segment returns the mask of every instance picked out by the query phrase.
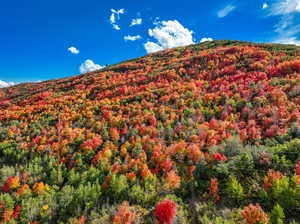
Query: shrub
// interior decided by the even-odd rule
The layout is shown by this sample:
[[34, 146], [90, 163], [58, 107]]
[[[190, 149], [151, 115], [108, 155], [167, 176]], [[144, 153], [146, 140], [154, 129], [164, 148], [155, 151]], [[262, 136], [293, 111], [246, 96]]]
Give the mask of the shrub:
[[[97, 183], [93, 183], [87, 182], [88, 183], [81, 184], [79, 185], [74, 194], [74, 198], [73, 202], [75, 207], [89, 209], [95, 206], [96, 206], [100, 199], [101, 193], [102, 195], [100, 184], [96, 182]], [[70, 189], [69, 189], [70, 191], [72, 190]]]
[[300, 175], [300, 161], [296, 164], [295, 171], [296, 175]]
[[268, 175], [264, 177], [264, 182], [263, 186], [266, 191], [269, 188], [273, 186], [273, 183], [277, 180], [281, 180], [279, 179], [283, 178], [283, 175], [278, 171], [269, 170], [267, 174]]
[[168, 189], [175, 189], [180, 187], [181, 179], [174, 170], [172, 170], [166, 173], [165, 182], [165, 187]]
[[210, 182], [209, 193], [209, 194], [213, 199], [213, 200], [217, 201], [220, 200], [220, 197], [218, 193], [218, 186], [219, 184], [218, 179], [214, 178], [212, 178]]
[[8, 177], [6, 182], [2, 188], [3, 191], [6, 192], [7, 192], [14, 189], [18, 188], [20, 185], [20, 178], [17, 176], [12, 176]]
[[297, 139], [297, 138], [283, 144], [272, 147], [267, 150], [274, 152], [274, 154], [278, 156], [279, 157], [285, 157], [285, 158], [293, 163], [295, 163], [300, 156], [300, 139]]
[[275, 181], [272, 186], [267, 192], [269, 200], [269, 201], [273, 202], [277, 202], [281, 207], [290, 212], [298, 210], [299, 212], [300, 198], [300, 186], [297, 182], [297, 176], [294, 176], [290, 178], [288, 177], [284, 177]]
[[130, 191], [129, 192], [128, 197], [129, 195], [130, 201], [137, 203], [142, 204], [144, 200], [145, 193], [141, 186], [137, 184], [136, 184], [132, 186]]
[[231, 224], [238, 223], [242, 220], [240, 214], [239, 214], [237, 209], [233, 209], [233, 210], [226, 208], [222, 209], [218, 209], [214, 204], [213, 202], [209, 201], [205, 202], [199, 202], [195, 203], [195, 208], [196, 212], [195, 216], [197, 217], [197, 223], [206, 224]]
[[42, 194], [50, 190], [49, 186], [47, 185], [49, 184], [45, 184], [42, 182], [37, 182], [39, 183], [35, 183], [33, 186], [33, 192], [37, 194]]
[[127, 179], [125, 175], [112, 175], [112, 178], [110, 182], [110, 190], [112, 194], [111, 196], [115, 197], [116, 198], [121, 199], [125, 192], [128, 188], [128, 184]]
[[14, 201], [10, 194], [6, 193], [2, 194], [0, 196], [0, 207], [6, 206], [4, 207], [6, 208], [13, 209], [14, 205]]
[[243, 153], [244, 148], [241, 142], [239, 137], [237, 136], [235, 136], [231, 138], [226, 140], [221, 147], [223, 148], [223, 154], [229, 158], [232, 157], [239, 155], [242, 151]]
[[243, 188], [241, 184], [240, 184], [235, 176], [231, 176], [228, 181], [226, 188], [227, 197], [232, 199], [236, 202], [238, 203], [243, 200], [245, 196]]
[[2, 166], [0, 170], [0, 185], [4, 185], [7, 180], [9, 176], [15, 176], [16, 172], [15, 173], [15, 168], [10, 166]]
[[267, 215], [262, 209], [259, 204], [253, 205], [254, 204], [249, 204], [248, 206], [244, 208], [241, 212], [241, 214], [247, 224], [268, 224], [269, 220], [268, 216]]
[[124, 201], [120, 206], [117, 212], [112, 221], [113, 223], [118, 224], [130, 224], [134, 223], [135, 219], [136, 219], [136, 215], [131, 211], [130, 212], [129, 203], [126, 201]]
[[160, 224], [172, 224], [174, 219], [175, 219], [176, 213], [176, 205], [172, 200], [166, 199], [157, 204], [155, 208], [154, 214]]
[[276, 204], [273, 209], [270, 216], [270, 220], [271, 224], [284, 224], [284, 220], [285, 216], [284, 212], [282, 208], [279, 204]]

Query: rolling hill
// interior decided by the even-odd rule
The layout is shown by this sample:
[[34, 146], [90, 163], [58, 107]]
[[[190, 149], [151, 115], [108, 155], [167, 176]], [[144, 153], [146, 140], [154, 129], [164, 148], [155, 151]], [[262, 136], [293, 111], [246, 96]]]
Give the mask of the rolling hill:
[[237, 41], [213, 41], [184, 47], [174, 48], [106, 67], [100, 70], [76, 76], [37, 83], [28, 83], [0, 89], [0, 223], [111, 223], [128, 224], [139, 223], [182, 224], [187, 223], [220, 224], [243, 223], [249, 224], [262, 223], [300, 223], [300, 47], [290, 45], [260, 44]]

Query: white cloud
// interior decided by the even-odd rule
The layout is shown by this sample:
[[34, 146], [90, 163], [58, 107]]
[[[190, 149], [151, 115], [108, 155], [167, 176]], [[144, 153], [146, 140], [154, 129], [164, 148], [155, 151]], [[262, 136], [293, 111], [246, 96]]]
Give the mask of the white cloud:
[[294, 19], [292, 15], [288, 14], [289, 15], [285, 15], [281, 16], [280, 21], [274, 26], [275, 30], [275, 32], [281, 33], [285, 33], [285, 30], [289, 28], [293, 23], [293, 19]]
[[200, 43], [202, 43], [208, 41], [213, 41], [213, 39], [212, 38], [208, 38], [204, 37], [205, 38], [201, 38]]
[[130, 26], [133, 26], [142, 24], [142, 18], [135, 18], [137, 19], [132, 19]]
[[144, 44], [145, 50], [146, 48], [147, 53], [151, 53], [162, 50], [180, 46], [184, 46], [189, 45], [194, 43], [192, 34], [194, 33], [188, 29], [184, 27], [176, 20], [173, 21], [171, 20], [167, 21], [163, 21], [155, 24], [157, 26], [153, 29], [149, 29], [148, 32], [149, 36], [154, 38], [156, 40], [156, 44], [155, 42], [148, 41], [148, 42]]
[[110, 23], [113, 24], [116, 22], [116, 17], [114, 13], [112, 13], [110, 17]]
[[291, 36], [293, 37], [284, 37], [276, 39], [273, 41], [275, 43], [288, 44], [300, 46], [300, 41], [298, 40], [296, 39], [298, 38]]
[[117, 23], [118, 20], [120, 20], [120, 15], [125, 13], [125, 10], [123, 9], [115, 10], [117, 9], [111, 9], [111, 14], [109, 19], [111, 24], [113, 28], [113, 29], [118, 30], [120, 30], [121, 29], [119, 25]]
[[76, 48], [76, 47], [72, 46], [68, 48], [68, 52], [69, 51], [73, 54], [79, 54], [80, 51]]
[[300, 0], [278, 0], [270, 6], [269, 12], [268, 16], [277, 16], [280, 18], [278, 23], [274, 26], [274, 32], [278, 34], [277, 35], [273, 40], [272, 42], [276, 43], [291, 44], [299, 45], [300, 41], [297, 37], [299, 35], [300, 31], [300, 24], [296, 21], [300, 18], [298, 17], [300, 10]]
[[119, 25], [115, 24], [111, 24], [113, 25], [113, 29], [118, 30], [120, 30], [121, 29]]
[[270, 6], [266, 3], [264, 3], [262, 7], [264, 9], [268, 8]]
[[160, 18], [159, 17], [155, 17], [153, 21], [153, 24], [156, 25], [160, 24]]
[[95, 64], [92, 60], [88, 59], [83, 63], [81, 64], [79, 69], [80, 71], [80, 73], [84, 73], [91, 72], [102, 68], [105, 66], [100, 66], [99, 64]]
[[124, 40], [127, 41], [135, 41], [142, 38], [140, 35], [130, 36], [132, 35], [126, 35], [128, 36], [124, 36]]
[[300, 0], [277, 0], [272, 6], [270, 12], [271, 15], [283, 15], [298, 12], [300, 12]]
[[3, 88], [15, 85], [15, 83], [13, 82], [7, 82], [0, 80], [0, 88]]
[[125, 9], [118, 9], [120, 10], [111, 9], [111, 12], [118, 15], [119, 17], [120, 14], [124, 14], [125, 13]]
[[227, 5], [226, 7], [217, 12], [217, 16], [220, 18], [226, 17], [226, 16], [234, 10], [236, 9], [236, 6], [232, 5]]
[[283, 15], [279, 23], [275, 25], [275, 29], [274, 31], [278, 34], [272, 42], [276, 43], [291, 44], [299, 45], [300, 41], [297, 37], [300, 32], [300, 24], [295, 24], [294, 19], [295, 18], [291, 15]]
[[147, 53], [152, 53], [163, 50], [163, 48], [159, 45], [157, 43], [151, 42], [148, 41], [148, 42], [144, 44], [145, 50], [146, 48]]

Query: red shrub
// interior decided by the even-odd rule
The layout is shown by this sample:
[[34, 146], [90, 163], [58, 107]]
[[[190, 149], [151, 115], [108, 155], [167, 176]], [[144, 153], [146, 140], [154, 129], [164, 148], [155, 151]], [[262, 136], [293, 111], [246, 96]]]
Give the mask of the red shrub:
[[160, 224], [172, 224], [174, 219], [175, 219], [176, 213], [176, 203], [169, 199], [166, 199], [158, 203], [155, 209], [154, 213]]
[[179, 188], [181, 183], [181, 179], [179, 175], [173, 170], [170, 171], [166, 173], [165, 182], [167, 188], [174, 189]]
[[11, 209], [5, 209], [2, 215], [2, 221], [4, 221], [0, 223], [9, 223], [11, 221], [13, 213], [13, 210]]
[[115, 142], [119, 140], [120, 136], [119, 132], [117, 128], [111, 128], [110, 131], [110, 135], [113, 141], [115, 141]]
[[247, 224], [255, 224], [259, 223], [261, 224], [265, 224], [269, 223], [267, 214], [263, 211], [259, 204], [253, 205], [254, 204], [250, 204], [241, 211], [241, 215], [242, 215]]
[[11, 189], [15, 189], [19, 187], [20, 185], [20, 178], [17, 176], [12, 176], [8, 177], [5, 184], [3, 185], [2, 190], [2, 191], [7, 192], [11, 190]]
[[134, 213], [131, 211], [130, 211], [128, 202], [126, 201], [124, 201], [120, 206], [115, 216], [112, 221], [113, 223], [120, 224], [130, 224], [134, 223], [135, 217], [136, 217]]
[[20, 215], [21, 209], [22, 207], [20, 205], [16, 205], [15, 209], [12, 215], [12, 216], [14, 219], [18, 219]]
[[213, 156], [214, 160], [221, 161], [226, 161], [227, 160], [226, 156], [222, 155], [224, 154], [218, 153], [214, 153]]
[[283, 62], [278, 65], [277, 66], [277, 70], [280, 75], [284, 75], [293, 73], [294, 72], [299, 72], [300, 70], [300, 60], [292, 60], [294, 61], [289, 61]]
[[295, 172], [297, 173], [295, 174], [300, 176], [300, 161], [296, 164]]
[[192, 177], [193, 176], [193, 172], [196, 170], [196, 166], [194, 165], [190, 166], [189, 167], [189, 176]]
[[220, 197], [218, 193], [218, 184], [219, 184], [217, 179], [216, 178], [212, 178], [214, 179], [211, 179], [211, 181], [209, 189], [209, 195], [213, 197], [215, 201], [221, 200], [220, 199]]
[[89, 151], [97, 149], [102, 143], [103, 142], [101, 138], [101, 136], [95, 136], [94, 138], [87, 140], [79, 146], [83, 149]]
[[283, 176], [280, 171], [269, 170], [267, 176], [264, 177], [264, 182], [263, 186], [266, 191], [269, 187], [273, 187], [272, 186], [275, 181], [280, 179], [284, 177]]

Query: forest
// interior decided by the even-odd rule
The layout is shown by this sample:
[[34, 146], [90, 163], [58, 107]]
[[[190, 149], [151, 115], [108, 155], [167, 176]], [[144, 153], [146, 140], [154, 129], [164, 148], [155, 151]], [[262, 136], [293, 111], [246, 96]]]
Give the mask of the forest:
[[40, 224], [44, 223], [75, 224], [99, 223], [104, 224], [194, 224], [295, 224], [300, 223], [300, 47], [275, 44], [260, 44], [236, 41], [213, 41], [184, 47], [174, 48], [106, 67], [96, 71], [71, 77], [35, 83], [28, 83], [0, 89], [0, 223]]

